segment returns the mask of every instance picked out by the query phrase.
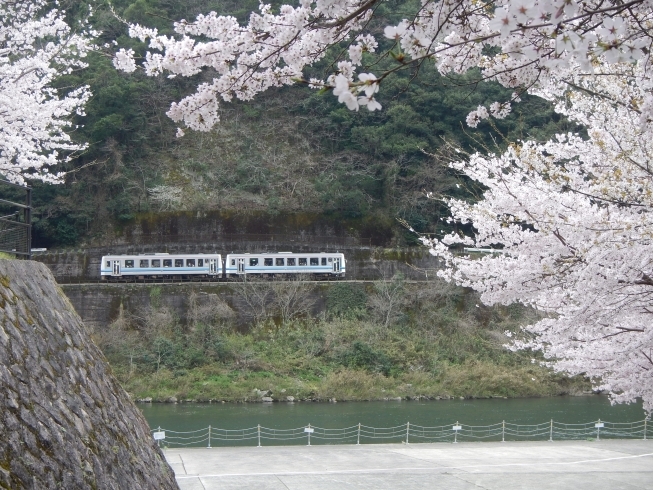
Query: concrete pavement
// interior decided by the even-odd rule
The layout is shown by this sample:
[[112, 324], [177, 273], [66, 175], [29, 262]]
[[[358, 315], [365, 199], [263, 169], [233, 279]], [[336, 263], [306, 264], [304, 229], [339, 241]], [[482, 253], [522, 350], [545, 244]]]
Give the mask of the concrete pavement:
[[245, 489], [250, 488], [265, 490], [388, 489], [416, 489], [420, 488], [457, 490], [554, 489], [628, 490], [653, 489], [653, 441], [621, 440], [579, 441], [482, 443], [386, 444], [311, 446], [289, 446], [165, 449], [166, 458], [175, 472], [181, 490]]

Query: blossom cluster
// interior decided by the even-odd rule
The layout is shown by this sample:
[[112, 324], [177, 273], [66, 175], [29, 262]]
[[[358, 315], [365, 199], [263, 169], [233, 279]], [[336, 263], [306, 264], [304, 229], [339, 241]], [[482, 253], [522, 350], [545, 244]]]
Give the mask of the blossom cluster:
[[[247, 25], [240, 25], [235, 18], [212, 13], [175, 24], [177, 37], [159, 36], [156, 30], [136, 25], [130, 26], [130, 35], [148, 41], [151, 51], [145, 55], [144, 68], [148, 74], [193, 75], [208, 67], [218, 74], [211, 82], [201, 84], [196, 93], [170, 108], [169, 116], [195, 130], [209, 130], [218, 120], [218, 100], [249, 99], [268, 88], [304, 81], [314, 88], [332, 88], [339, 101], [354, 111], [364, 104], [373, 111], [381, 105], [366, 93], [363, 99], [356, 97], [364, 83], [356, 72], [369, 75], [372, 62], [365, 66], [365, 53], [384, 57], [388, 52], [378, 52], [379, 44], [375, 31], [364, 32], [379, 0], [300, 0], [297, 7], [283, 5], [275, 15], [269, 5], [261, 4], [259, 12], [252, 13]], [[638, 62], [646, 67], [650, 65], [651, 30], [653, 26], [653, 0], [632, 0], [625, 5], [618, 0], [480, 0], [423, 0], [412, 16], [384, 29], [382, 37], [394, 43], [391, 52], [400, 65], [408, 66], [412, 63], [434, 62], [441, 73], [463, 73], [473, 67], [481, 67], [483, 79], [494, 80], [521, 93], [528, 91], [561, 89], [558, 81], [567, 79], [577, 72], [591, 73], [598, 63]], [[302, 80], [302, 70], [325, 56], [327, 47], [346, 42], [347, 48], [335, 71], [323, 79]], [[494, 103], [486, 111], [476, 110], [467, 119], [472, 126], [490, 116], [501, 118], [508, 115], [513, 100]], [[122, 50], [116, 54], [115, 66], [128, 71], [135, 69], [134, 52]], [[646, 91], [641, 102], [643, 121], [651, 121], [651, 93]], [[352, 95], [346, 95], [340, 74], [345, 77]], [[375, 73], [379, 84], [385, 73]]]
[[85, 145], [74, 143], [67, 132], [71, 124], [69, 117], [74, 114], [83, 114], [83, 106], [90, 96], [89, 87], [78, 87], [63, 94], [52, 87], [52, 82], [59, 76], [71, 73], [75, 69], [86, 66], [83, 59], [92, 47], [90, 41], [94, 34], [83, 24], [74, 32], [66, 23], [61, 12], [54, 10], [43, 12], [48, 3], [44, 0], [0, 0], [0, 128], [0, 175], [16, 183], [24, 183], [26, 178], [37, 179], [50, 182], [59, 182], [63, 174], [51, 171], [51, 168]]
[[[433, 254], [444, 259], [449, 266], [439, 274], [459, 284], [476, 289], [485, 304], [521, 302], [543, 313], [543, 320], [524, 328], [524, 335], [511, 347], [540, 349], [554, 368], [570, 373], [590, 376], [599, 388], [610, 391], [615, 401], [630, 402], [642, 397], [646, 411], [653, 412], [653, 331], [650, 320], [653, 294], [653, 175], [650, 156], [653, 152], [653, 134], [639, 123], [636, 111], [626, 104], [613, 104], [612, 100], [642, 100], [648, 76], [639, 66], [625, 64], [605, 67], [593, 78], [577, 76], [572, 81], [586, 91], [573, 92], [559, 101], [558, 110], [587, 128], [589, 139], [573, 134], [563, 134], [545, 143], [516, 142], [502, 155], [471, 155], [467, 160], [451, 162], [453, 168], [486, 187], [483, 199], [474, 204], [451, 198], [448, 203], [454, 221], [473, 224], [474, 237], [461, 237], [453, 233], [440, 240], [423, 239]], [[449, 249], [455, 243], [483, 249], [502, 244], [502, 253], [478, 257], [454, 255]], [[601, 93], [605, 98], [589, 95]]]

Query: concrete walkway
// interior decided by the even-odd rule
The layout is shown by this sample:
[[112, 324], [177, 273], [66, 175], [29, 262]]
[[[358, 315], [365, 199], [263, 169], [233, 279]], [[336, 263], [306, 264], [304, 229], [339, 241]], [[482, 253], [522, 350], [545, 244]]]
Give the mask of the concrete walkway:
[[420, 488], [458, 490], [477, 489], [569, 489], [614, 490], [653, 489], [653, 441], [604, 440], [540, 442], [404, 444], [316, 446], [297, 446], [171, 449], [165, 450], [166, 457], [175, 472], [180, 488], [184, 490], [241, 489], [254, 488], [263, 490], [364, 489], [416, 489]]

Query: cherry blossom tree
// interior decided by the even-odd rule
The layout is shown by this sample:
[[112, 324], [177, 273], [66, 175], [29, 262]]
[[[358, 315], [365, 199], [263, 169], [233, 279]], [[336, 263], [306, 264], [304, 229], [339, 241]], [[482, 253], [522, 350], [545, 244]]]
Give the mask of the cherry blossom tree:
[[[595, 77], [574, 76], [573, 83], [581, 89], [557, 100], [559, 111], [587, 128], [589, 139], [575, 134], [560, 135], [547, 143], [515, 142], [502, 154], [474, 154], [450, 163], [453, 168], [486, 187], [481, 199], [474, 203], [448, 198], [452, 221], [474, 225], [473, 238], [450, 233], [441, 240], [422, 239], [434, 255], [444, 258], [448, 266], [438, 274], [449, 280], [478, 290], [485, 304], [520, 302], [543, 312], [543, 320], [527, 327], [511, 347], [540, 349], [556, 370], [590, 376], [598, 387], [611, 393], [615, 402], [630, 402], [641, 396], [647, 411], [653, 411], [653, 219], [653, 140], [649, 126], [642, 125], [640, 116], [631, 103], [645, 98], [648, 75], [640, 65], [624, 64], [597, 68]], [[483, 257], [454, 254], [449, 246], [455, 244], [485, 248], [497, 247], [500, 251]]]
[[[138, 25], [129, 25], [129, 35], [144, 42], [149, 40], [149, 51], [144, 55], [143, 66], [148, 75], [191, 76], [208, 69], [215, 73], [212, 81], [201, 83], [195, 93], [172, 105], [167, 115], [183, 126], [200, 131], [210, 130], [219, 120], [218, 109], [220, 100], [248, 100], [269, 88], [303, 82], [313, 88], [331, 90], [338, 100], [354, 111], [365, 105], [370, 111], [382, 108], [375, 96], [383, 80], [396, 70], [417, 68], [424, 62], [434, 62], [442, 74], [463, 73], [474, 67], [480, 67], [483, 79], [496, 81], [516, 90], [510, 100], [498, 101], [487, 108], [481, 107], [469, 115], [468, 122], [472, 127], [487, 116], [506, 117], [523, 91], [559, 88], [578, 70], [590, 73], [597, 62], [608, 63], [638, 61], [646, 67], [650, 66], [651, 29], [653, 20], [653, 0], [601, 0], [587, 1], [565, 0], [423, 0], [411, 17], [384, 29], [382, 37], [393, 44], [389, 50], [379, 52], [379, 33], [372, 29], [375, 11], [383, 0], [299, 0], [297, 7], [283, 5], [275, 14], [270, 5], [261, 4], [259, 12], [252, 13], [247, 25], [240, 25], [234, 17], [211, 13], [175, 23], [176, 36], [159, 35], [157, 30]], [[303, 70], [326, 56], [329, 48], [335, 45], [343, 45], [342, 54], [333, 64], [335, 70], [324, 79], [304, 79]], [[137, 69], [134, 51], [122, 49], [115, 55], [114, 66], [126, 71]], [[643, 118], [653, 119], [653, 100], [648, 92], [638, 104]], [[382, 73], [371, 73], [380, 57], [391, 57], [396, 60], [396, 67]]]
[[83, 24], [73, 30], [65, 21], [60, 11], [49, 8], [46, 0], [0, 0], [0, 175], [16, 183], [24, 183], [26, 179], [36, 179], [54, 183], [61, 182], [62, 172], [54, 172], [50, 169], [67, 158], [74, 152], [83, 149], [84, 145], [73, 142], [67, 132], [71, 127], [70, 116], [74, 114], [82, 115], [84, 105], [91, 94], [87, 87], [77, 87], [64, 92], [53, 88], [53, 82], [58, 78], [86, 65], [82, 61], [91, 48], [89, 40], [92, 34]]

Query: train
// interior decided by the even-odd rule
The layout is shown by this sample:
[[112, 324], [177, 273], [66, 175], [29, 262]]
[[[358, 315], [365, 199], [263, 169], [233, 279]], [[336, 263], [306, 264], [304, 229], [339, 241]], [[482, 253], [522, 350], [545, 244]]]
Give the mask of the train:
[[307, 276], [317, 279], [340, 279], [345, 277], [346, 269], [346, 261], [343, 253], [324, 252], [312, 253], [271, 252], [269, 253], [233, 253], [225, 255], [224, 262], [221, 254], [180, 254], [158, 253], [131, 255], [106, 255], [101, 258], [100, 275], [102, 280], [111, 281], [140, 280], [228, 280], [243, 279], [249, 276], [267, 278], [290, 278], [300, 276]]

